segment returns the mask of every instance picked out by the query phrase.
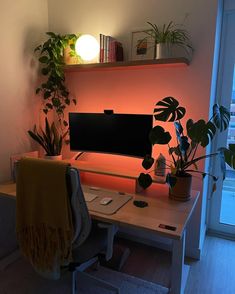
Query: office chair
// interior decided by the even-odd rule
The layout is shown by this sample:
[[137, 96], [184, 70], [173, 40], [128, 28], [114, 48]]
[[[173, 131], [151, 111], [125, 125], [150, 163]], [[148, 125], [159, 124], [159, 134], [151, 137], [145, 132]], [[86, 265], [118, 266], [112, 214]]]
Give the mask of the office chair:
[[[106, 261], [112, 257], [114, 236], [117, 230], [116, 226], [111, 224], [99, 223], [92, 222], [86, 204], [80, 181], [79, 172], [77, 169], [69, 167], [66, 173], [67, 191], [70, 198], [71, 209], [74, 232], [72, 243], [72, 262], [62, 267], [63, 269], [67, 269], [72, 272], [72, 288], [71, 293], [76, 294], [78, 286], [78, 275], [84, 281], [89, 281], [93, 284], [104, 288], [113, 291], [113, 293], [119, 293], [119, 289], [112, 285], [85, 272], [84, 271], [92, 265], [99, 262], [99, 254], [105, 254]], [[41, 159], [34, 160], [35, 168], [37, 168], [37, 164]], [[20, 168], [18, 168], [17, 183], [20, 176]], [[45, 277], [49, 275], [39, 271], [39, 273]], [[48, 161], [45, 166], [49, 164], [55, 164]]]

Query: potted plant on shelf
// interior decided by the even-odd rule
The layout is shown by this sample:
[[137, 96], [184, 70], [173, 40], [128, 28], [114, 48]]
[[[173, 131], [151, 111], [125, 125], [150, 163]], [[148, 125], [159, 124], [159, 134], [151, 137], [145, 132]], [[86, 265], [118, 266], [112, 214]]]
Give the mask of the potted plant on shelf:
[[[213, 114], [207, 123], [203, 118], [195, 122], [190, 118], [186, 123], [186, 129], [184, 129], [181, 123], [181, 119], [185, 116], [186, 110], [184, 107], [180, 106], [177, 100], [172, 97], [166, 97], [157, 103], [154, 112], [155, 121], [169, 122], [173, 122], [174, 124], [176, 136], [176, 146], [170, 146], [170, 142], [172, 138], [171, 134], [162, 127], [158, 125], [154, 126], [149, 135], [150, 140], [153, 145], [157, 144], [162, 145], [168, 144], [168, 150], [171, 160], [166, 161], [166, 168], [170, 168], [170, 172], [167, 174], [166, 181], [169, 186], [169, 196], [175, 199], [185, 201], [190, 198], [192, 175], [194, 173], [201, 174], [203, 178], [207, 175], [211, 176], [214, 181], [214, 191], [216, 188], [217, 177], [211, 174], [198, 170], [198, 161], [211, 157], [220, 156], [223, 179], [225, 176], [225, 162], [229, 164], [231, 167], [235, 168], [235, 149], [233, 145], [228, 148], [221, 148], [216, 152], [200, 156], [196, 156], [199, 146], [205, 148], [214, 138], [217, 132], [222, 132], [228, 128], [230, 117], [230, 113], [225, 107], [215, 104], [213, 108]], [[141, 187], [145, 189], [152, 184], [152, 176], [148, 173], [142, 173], [139, 175], [138, 182]], [[155, 160], [150, 155], [146, 155], [141, 165], [147, 170], [151, 168]]]
[[150, 23], [152, 22], [147, 22], [150, 27], [151, 27], [151, 31], [145, 32], [149, 35], [150, 35], [154, 42], [156, 46], [156, 59], [167, 58], [172, 57], [172, 45], [176, 45], [183, 48], [187, 53], [188, 56], [189, 54], [189, 49], [191, 53], [193, 49], [193, 48], [191, 44], [189, 33], [180, 25], [175, 24], [172, 20], [167, 24], [165, 24], [161, 27], [155, 24]]
[[29, 130], [28, 133], [32, 139], [36, 141], [44, 150], [46, 152], [45, 157], [45, 158], [55, 160], [59, 160], [63, 159], [61, 154], [63, 137], [59, 133], [56, 127], [54, 122], [50, 125], [47, 118], [45, 118], [45, 129], [44, 131], [41, 127], [39, 131], [38, 132], [36, 125], [34, 127], [33, 131]]
[[50, 37], [43, 43], [35, 48], [35, 52], [39, 52], [38, 59], [42, 66], [41, 70], [41, 74], [46, 78], [39, 86], [36, 90], [36, 94], [42, 93], [43, 99], [43, 112], [47, 115], [49, 111], [54, 110], [56, 114], [60, 129], [61, 135], [67, 133], [67, 129], [68, 123], [64, 116], [64, 109], [72, 103], [76, 105], [76, 99], [71, 99], [69, 95], [70, 94], [65, 84], [64, 64], [64, 51], [69, 45], [70, 49], [70, 55], [73, 56], [75, 55], [75, 42], [78, 37], [74, 34], [68, 34], [64, 35], [56, 34], [52, 32], [45, 33]]

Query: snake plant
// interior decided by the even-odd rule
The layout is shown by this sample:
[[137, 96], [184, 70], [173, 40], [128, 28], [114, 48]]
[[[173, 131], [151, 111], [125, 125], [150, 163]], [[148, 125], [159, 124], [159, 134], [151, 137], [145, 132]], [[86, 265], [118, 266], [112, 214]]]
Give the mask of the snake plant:
[[36, 125], [34, 127], [33, 131], [29, 130], [28, 133], [32, 139], [36, 141], [45, 151], [47, 156], [56, 156], [61, 154], [63, 136], [59, 134], [54, 122], [50, 125], [47, 118], [45, 118], [45, 129], [44, 131], [41, 127], [38, 131]]

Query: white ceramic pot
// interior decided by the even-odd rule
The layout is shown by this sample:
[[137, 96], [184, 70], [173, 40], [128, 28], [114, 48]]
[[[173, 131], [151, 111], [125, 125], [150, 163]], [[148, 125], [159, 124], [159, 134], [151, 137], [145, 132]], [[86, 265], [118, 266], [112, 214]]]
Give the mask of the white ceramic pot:
[[62, 155], [51, 156], [45, 155], [44, 157], [45, 159], [54, 160], [62, 160]]
[[156, 57], [154, 58], [159, 59], [163, 59], [172, 57], [172, 45], [167, 43], [160, 43], [156, 45]]

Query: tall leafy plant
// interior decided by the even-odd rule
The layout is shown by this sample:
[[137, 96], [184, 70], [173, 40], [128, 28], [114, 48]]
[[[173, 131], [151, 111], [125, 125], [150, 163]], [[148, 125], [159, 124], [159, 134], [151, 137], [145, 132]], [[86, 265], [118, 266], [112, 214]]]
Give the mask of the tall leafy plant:
[[35, 48], [35, 52], [39, 53], [38, 59], [42, 66], [41, 69], [41, 73], [45, 78], [43, 82], [39, 86], [36, 90], [36, 94], [40, 93], [43, 97], [43, 112], [47, 115], [48, 111], [54, 110], [57, 116], [60, 127], [63, 133], [64, 133], [68, 123], [64, 116], [64, 111], [71, 103], [76, 104], [76, 99], [71, 99], [69, 91], [66, 86], [65, 82], [64, 65], [64, 49], [68, 46], [70, 46], [70, 55], [73, 56], [75, 55], [75, 42], [77, 38], [76, 34], [68, 34], [64, 35], [56, 34], [52, 32], [47, 32], [48, 38], [44, 43], [40, 45]]
[[[198, 170], [198, 162], [207, 158], [219, 156], [221, 161], [221, 168], [223, 175], [223, 179], [225, 176], [225, 162], [235, 169], [235, 146], [230, 144], [229, 148], [222, 147], [216, 152], [200, 156], [197, 155], [199, 146], [205, 148], [215, 137], [217, 133], [226, 130], [229, 124], [230, 114], [228, 110], [223, 106], [216, 104], [213, 107], [213, 113], [211, 118], [207, 121], [201, 119], [195, 122], [191, 119], [187, 120], [185, 129], [180, 121], [186, 115], [186, 109], [178, 104], [180, 103], [173, 97], [164, 97], [161, 101], [157, 102], [154, 111], [154, 117], [156, 121], [167, 122], [172, 122], [175, 128], [176, 142], [176, 146], [170, 145], [172, 137], [172, 135], [161, 126], [158, 125], [154, 126], [149, 135], [152, 145], [167, 145], [169, 154], [171, 160], [167, 162], [167, 166], [170, 170], [170, 174], [178, 176], [184, 176], [188, 173], [194, 173], [201, 174], [203, 178], [207, 175], [211, 176], [215, 182], [218, 178], [211, 174]], [[138, 179], [138, 181], [141, 187], [146, 188], [152, 184], [152, 178], [150, 173], [141, 173]], [[150, 155], [146, 155], [141, 165], [147, 170], [151, 168], [155, 160]], [[167, 175], [167, 181], [170, 186], [173, 186], [172, 178]]]

